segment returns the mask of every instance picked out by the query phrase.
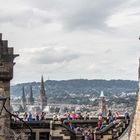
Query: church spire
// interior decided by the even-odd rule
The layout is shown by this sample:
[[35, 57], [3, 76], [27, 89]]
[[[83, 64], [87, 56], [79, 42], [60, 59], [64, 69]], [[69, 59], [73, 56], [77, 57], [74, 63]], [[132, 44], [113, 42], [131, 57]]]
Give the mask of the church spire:
[[47, 99], [45, 91], [44, 80], [43, 81], [43, 76], [42, 74], [41, 81], [40, 94], [40, 99], [41, 105], [42, 111], [46, 105], [47, 107]]
[[33, 95], [32, 86], [30, 84], [30, 95], [29, 99], [30, 101], [29, 100], [31, 106], [32, 105], [34, 104], [34, 100]]
[[26, 100], [24, 87], [23, 85], [22, 90], [22, 99], [21, 100], [23, 109], [25, 110], [26, 106]]

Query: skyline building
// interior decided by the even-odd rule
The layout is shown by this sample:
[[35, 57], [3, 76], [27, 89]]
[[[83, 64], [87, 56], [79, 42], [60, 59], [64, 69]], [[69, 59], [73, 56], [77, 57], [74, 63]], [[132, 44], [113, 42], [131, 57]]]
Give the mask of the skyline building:
[[102, 113], [102, 116], [106, 116], [106, 105], [105, 101], [106, 103], [105, 98], [103, 91], [102, 90], [100, 95], [99, 102], [99, 112]]

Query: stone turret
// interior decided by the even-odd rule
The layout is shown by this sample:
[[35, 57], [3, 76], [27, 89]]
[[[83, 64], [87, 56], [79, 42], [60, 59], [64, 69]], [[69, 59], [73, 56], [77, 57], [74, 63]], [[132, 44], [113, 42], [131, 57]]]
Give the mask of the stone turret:
[[30, 91], [29, 100], [29, 104], [32, 105], [34, 104], [34, 100], [33, 95], [32, 86], [30, 86]]
[[24, 86], [22, 88], [22, 94], [21, 103], [24, 110], [25, 112], [26, 108], [26, 99], [25, 95]]
[[45, 91], [44, 83], [43, 76], [41, 77], [41, 81], [40, 94], [40, 101], [42, 112], [44, 108], [46, 105], [47, 107], [47, 97]]
[[103, 116], [106, 116], [106, 108], [105, 97], [103, 92], [102, 90], [100, 95], [99, 102], [99, 112], [102, 113]]
[[[12, 47], [8, 47], [8, 41], [6, 40], [2, 40], [2, 35], [0, 32], [0, 90], [1, 88], [0, 96], [4, 97], [8, 97], [8, 101], [7, 99], [5, 106], [9, 111], [10, 109], [10, 80], [12, 80], [13, 76], [13, 67], [15, 63], [13, 62], [15, 57], [19, 56], [17, 55], [16, 54], [15, 56], [14, 51]], [[10, 116], [5, 110], [4, 112], [3, 110], [2, 115], [5, 115], [5, 117], [1, 118], [0, 121], [0, 140], [6, 140], [10, 139], [9, 136], [8, 129], [10, 129]]]

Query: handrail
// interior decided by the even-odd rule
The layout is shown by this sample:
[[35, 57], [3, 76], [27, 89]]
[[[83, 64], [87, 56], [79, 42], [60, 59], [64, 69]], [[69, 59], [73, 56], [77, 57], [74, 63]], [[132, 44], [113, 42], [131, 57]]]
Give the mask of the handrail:
[[70, 131], [73, 135], [76, 135], [75, 131], [71, 130], [67, 125], [61, 123], [60, 126], [64, 127], [65, 128]]
[[[6, 112], [10, 114], [10, 116], [12, 116], [19, 119], [19, 120], [25, 124], [25, 126], [28, 126], [26, 127], [30, 130], [31, 136], [31, 140], [33, 140], [33, 134], [32, 136], [33, 133], [32, 128], [24, 121], [16, 115], [11, 113], [5, 106], [5, 105], [4, 103], [3, 108], [4, 108]], [[8, 97], [7, 98], [8, 100]]]
[[109, 124], [109, 125], [104, 128], [100, 130], [96, 131], [96, 134], [101, 134], [106, 132], [111, 128], [117, 124], [117, 122], [113, 122]]
[[122, 138], [123, 138], [123, 136], [127, 133], [130, 128], [130, 124], [124, 131], [118, 139], [119, 140]]

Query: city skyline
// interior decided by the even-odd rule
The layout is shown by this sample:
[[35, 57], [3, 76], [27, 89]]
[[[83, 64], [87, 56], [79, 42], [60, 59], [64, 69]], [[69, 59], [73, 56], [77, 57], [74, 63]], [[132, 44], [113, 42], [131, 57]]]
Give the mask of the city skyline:
[[42, 74], [44, 75], [44, 80], [51, 79], [57, 80], [74, 79], [124, 79], [137, 80], [137, 74], [140, 52], [139, 30], [140, 26], [139, 22], [140, 20], [140, 1], [136, 0], [125, 0], [123, 1], [119, 0], [115, 1], [107, 0], [105, 1], [101, 0], [97, 1], [87, 0], [68, 1], [60, 0], [44, 0], [40, 1], [34, 0], [29, 1], [27, 0], [12, 0], [14, 1], [7, 0], [1, 1], [0, 10], [0, 30], [3, 34], [3, 39], [7, 39], [10, 47], [14, 47], [15, 53], [21, 55], [15, 59], [16, 64], [14, 67], [14, 77], [12, 81], [13, 84], [26, 82], [39, 81]]

